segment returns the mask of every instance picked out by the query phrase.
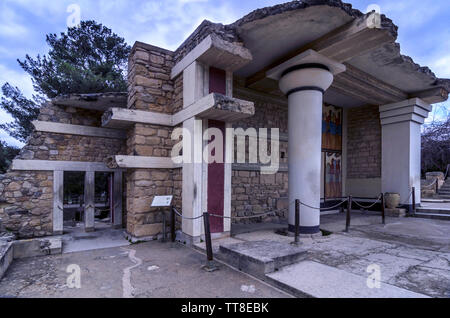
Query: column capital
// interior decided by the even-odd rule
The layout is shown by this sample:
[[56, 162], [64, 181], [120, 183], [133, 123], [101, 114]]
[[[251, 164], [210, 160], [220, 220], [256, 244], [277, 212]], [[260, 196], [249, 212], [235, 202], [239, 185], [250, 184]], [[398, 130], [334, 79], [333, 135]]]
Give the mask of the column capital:
[[346, 69], [345, 65], [332, 60], [312, 50], [308, 50], [268, 71], [266, 76], [279, 81], [280, 89], [288, 96], [293, 93], [306, 90], [315, 90], [324, 93], [331, 85], [333, 81], [333, 76], [345, 71]]
[[432, 111], [432, 106], [428, 104], [419, 98], [412, 98], [404, 101], [385, 105], [379, 107], [381, 123], [383, 126], [403, 122], [414, 122], [418, 124], [424, 124], [426, 118], [428, 118], [428, 114]]

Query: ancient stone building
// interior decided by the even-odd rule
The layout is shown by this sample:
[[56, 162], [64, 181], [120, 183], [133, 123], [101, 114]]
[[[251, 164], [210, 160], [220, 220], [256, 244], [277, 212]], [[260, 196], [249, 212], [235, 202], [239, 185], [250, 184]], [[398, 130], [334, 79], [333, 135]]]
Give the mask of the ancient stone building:
[[[373, 198], [384, 192], [398, 192], [406, 207], [412, 205], [411, 192], [414, 188], [420, 205], [420, 128], [431, 109], [431, 104], [447, 100], [450, 81], [437, 78], [430, 69], [415, 64], [411, 58], [401, 55], [397, 37], [397, 28], [391, 20], [375, 13], [364, 14], [341, 1], [309, 1], [292, 2], [254, 11], [233, 24], [225, 25], [204, 21], [175, 52], [143, 43], [136, 42], [129, 57], [128, 93], [121, 93], [62, 96], [43, 106], [33, 134], [0, 183], [2, 202], [0, 213], [4, 226], [24, 237], [60, 234], [63, 230], [63, 175], [69, 171], [85, 172], [84, 219], [86, 231], [95, 230], [95, 203], [93, 189], [96, 172], [111, 172], [111, 226], [123, 227], [134, 238], [153, 238], [162, 232], [162, 213], [150, 205], [154, 197], [160, 195], [174, 195], [173, 205], [188, 218], [194, 218], [206, 211], [228, 218], [211, 217], [211, 229], [217, 235], [228, 235], [234, 222], [229, 216], [249, 216], [275, 210], [277, 215], [251, 222], [288, 220], [293, 231], [293, 201], [297, 199], [316, 207], [328, 200], [349, 195]], [[321, 212], [304, 206], [301, 216], [300, 233], [313, 235], [319, 232]], [[186, 242], [198, 241], [203, 233], [202, 220], [183, 219], [180, 229]], [[214, 156], [223, 149], [223, 160], [209, 162], [203, 158], [203, 149], [216, 140], [210, 132], [222, 132], [225, 137], [208, 156]], [[261, 150], [269, 147], [269, 161], [261, 161]], [[238, 142], [247, 136], [248, 145], [241, 152]], [[256, 162], [250, 156], [256, 146], [258, 155]], [[277, 157], [276, 169], [268, 169]], [[245, 161], [230, 160], [244, 155]], [[182, 151], [175, 146], [182, 143]]]

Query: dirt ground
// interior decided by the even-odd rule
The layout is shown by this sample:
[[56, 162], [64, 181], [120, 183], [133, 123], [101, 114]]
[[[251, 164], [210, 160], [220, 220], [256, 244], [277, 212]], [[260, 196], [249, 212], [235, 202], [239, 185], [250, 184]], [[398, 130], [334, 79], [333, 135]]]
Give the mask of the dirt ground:
[[[15, 260], [0, 283], [0, 297], [55, 298], [75, 297], [80, 298], [113, 298], [130, 297], [143, 298], [151, 297], [172, 298], [285, 298], [289, 295], [226, 266], [220, 264], [220, 270], [212, 273], [204, 271], [201, 267], [205, 262], [205, 257], [197, 252], [184, 246], [168, 243], [151, 242], [129, 246], [25, 259]], [[67, 270], [70, 265], [78, 265], [81, 270], [80, 281], [81, 288], [68, 288], [74, 284], [74, 280], [67, 281], [70, 275]]]

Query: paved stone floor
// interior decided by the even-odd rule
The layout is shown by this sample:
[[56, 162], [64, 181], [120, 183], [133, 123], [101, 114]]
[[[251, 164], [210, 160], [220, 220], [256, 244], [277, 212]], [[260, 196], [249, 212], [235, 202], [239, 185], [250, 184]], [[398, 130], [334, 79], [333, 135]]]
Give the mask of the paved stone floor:
[[[268, 298], [291, 297], [288, 294], [223, 265], [220, 266], [220, 270], [212, 273], [205, 272], [201, 267], [205, 260], [203, 255], [189, 248], [179, 245], [172, 246], [171, 243], [150, 242], [124, 247], [120, 247], [19, 260], [15, 260], [0, 283], [0, 297], [49, 297], [53, 298], [68, 297], [82, 298], [87, 297], [131, 297], [142, 298], [146, 297], [195, 298], [205, 297], [248, 298]], [[74, 264], [81, 268], [81, 289], [68, 289], [67, 280], [69, 275], [66, 271], [68, 266]]]
[[[349, 233], [343, 233], [345, 226], [345, 214], [324, 215], [321, 217], [322, 229], [334, 233], [330, 235], [313, 239], [302, 239], [302, 246], [308, 249], [308, 260], [333, 267], [354, 274], [368, 278], [367, 270], [369, 265], [378, 265], [381, 270], [381, 282], [433, 297], [450, 297], [450, 221], [409, 218], [387, 218], [386, 226], [381, 224], [381, 216], [377, 214], [352, 211], [352, 225]], [[220, 245], [234, 244], [244, 241], [276, 241], [288, 244], [293, 241], [293, 238], [274, 234], [273, 230], [266, 229], [254, 232], [245, 231], [231, 238], [214, 241], [214, 251]], [[201, 243], [198, 248], [203, 248]]]
[[[169, 243], [150, 242], [142, 244], [18, 260], [13, 263], [0, 283], [0, 297], [229, 297], [233, 298], [256, 297], [290, 297], [277, 289], [223, 265], [220, 271], [208, 274], [200, 268], [204, 261], [204, 255], [181, 245], [173, 246]], [[382, 225], [380, 215], [353, 211], [352, 225], [349, 233], [342, 233], [345, 226], [345, 214], [322, 215], [322, 229], [332, 232], [332, 235], [311, 239], [302, 239], [302, 246], [308, 249], [308, 261], [315, 262], [366, 278], [368, 265], [378, 265], [381, 270], [381, 282], [414, 292], [434, 297], [450, 297], [450, 222], [446, 221], [410, 218], [387, 218], [387, 225]], [[271, 225], [258, 226], [257, 231], [243, 230], [233, 237], [214, 241], [214, 249], [217, 251], [219, 245], [239, 243], [245, 241], [264, 241], [270, 240], [290, 244], [293, 238], [275, 234]], [[81, 271], [81, 289], [70, 289], [67, 285], [67, 267], [72, 264], [80, 265]], [[279, 228], [279, 224], [272, 227]]]

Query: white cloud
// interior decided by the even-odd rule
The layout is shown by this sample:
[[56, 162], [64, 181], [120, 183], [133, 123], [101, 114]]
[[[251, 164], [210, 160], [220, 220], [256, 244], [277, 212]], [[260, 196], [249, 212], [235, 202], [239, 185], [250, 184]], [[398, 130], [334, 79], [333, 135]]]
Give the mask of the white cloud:
[[432, 4], [428, 1], [394, 1], [388, 0], [380, 3], [381, 13], [384, 14], [393, 19], [395, 24], [399, 25], [403, 28], [414, 29], [418, 28], [422, 26], [433, 19], [441, 10], [441, 6]]
[[31, 98], [34, 93], [34, 91], [32, 83], [31, 78], [28, 74], [23, 71], [18, 72], [7, 67], [1, 64], [0, 65], [0, 86], [7, 82], [13, 86], [17, 86], [22, 92], [26, 97]]
[[14, 11], [10, 9], [5, 6], [0, 6], [0, 36], [11, 37], [22, 37], [28, 34], [28, 29], [24, 25], [20, 23], [17, 15]]

